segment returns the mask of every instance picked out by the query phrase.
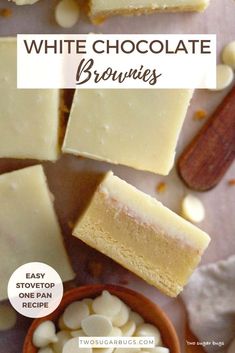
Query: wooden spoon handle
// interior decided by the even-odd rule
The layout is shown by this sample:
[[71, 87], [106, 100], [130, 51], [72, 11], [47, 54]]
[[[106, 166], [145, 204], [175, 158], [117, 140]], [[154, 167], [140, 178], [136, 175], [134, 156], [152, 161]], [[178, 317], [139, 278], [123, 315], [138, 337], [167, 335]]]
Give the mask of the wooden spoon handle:
[[223, 176], [235, 158], [235, 85], [233, 88], [218, 107], [212, 116], [185, 150], [178, 160], [178, 171], [181, 177], [189, 188], [199, 191], [206, 191], [216, 186]]

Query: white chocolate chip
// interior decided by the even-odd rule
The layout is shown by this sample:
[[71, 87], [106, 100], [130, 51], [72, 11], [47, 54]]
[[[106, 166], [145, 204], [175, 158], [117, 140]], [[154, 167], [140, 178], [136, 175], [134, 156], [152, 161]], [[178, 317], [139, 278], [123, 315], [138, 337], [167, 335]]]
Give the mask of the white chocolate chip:
[[130, 313], [129, 319], [135, 322], [136, 326], [140, 325], [140, 324], [144, 323], [144, 322], [143, 318], [137, 313], [132, 311]]
[[[155, 353], [170, 353], [170, 351], [168, 348], [164, 347], [161, 347], [160, 346], [153, 348], [154, 352]], [[147, 352], [153, 352], [149, 349], [146, 349]]]
[[155, 338], [155, 345], [158, 346], [161, 340], [161, 336], [159, 331], [156, 327], [151, 324], [144, 323], [144, 324], [139, 325], [139, 326], [135, 332], [135, 336], [145, 337], [147, 336], [151, 337], [150, 336]]
[[122, 332], [120, 328], [116, 327], [113, 327], [111, 332], [109, 336], [112, 337], [121, 337], [122, 336]]
[[107, 317], [101, 315], [93, 314], [95, 315], [91, 315], [82, 321], [81, 326], [83, 330], [87, 336], [98, 337], [105, 336], [109, 336], [112, 330], [112, 325], [111, 320]]
[[68, 330], [69, 329], [65, 324], [63, 319], [63, 315], [62, 317], [61, 315], [58, 321], [58, 326], [60, 330]]
[[[101, 295], [95, 299], [88, 298], [74, 302], [67, 307], [62, 315], [58, 320], [58, 325], [61, 330], [55, 335], [55, 326], [53, 322], [47, 320], [38, 326], [33, 335], [33, 342], [35, 346], [39, 348], [38, 353], [138, 353], [142, 351], [142, 353], [170, 353], [169, 348], [161, 347], [162, 343], [160, 333], [156, 327], [150, 324], [146, 324], [143, 319], [138, 313], [134, 312], [122, 301], [117, 297], [111, 294], [107, 291], [103, 291]], [[114, 337], [130, 337], [134, 335], [143, 337], [152, 335], [155, 339], [155, 344], [159, 347], [145, 349], [135, 348], [79, 348], [79, 337], [87, 336], [92, 337], [101, 337], [105, 336]]]
[[181, 211], [183, 217], [190, 221], [197, 223], [201, 222], [205, 217], [205, 210], [203, 205], [201, 201], [196, 197], [194, 195], [188, 194], [182, 201], [182, 206], [181, 204], [182, 209]]
[[32, 340], [35, 347], [41, 348], [45, 347], [51, 343], [56, 342], [57, 342], [56, 329], [54, 323], [51, 321], [44, 321], [35, 329]]
[[75, 0], [61, 0], [57, 5], [55, 9], [55, 19], [58, 25], [64, 28], [69, 28], [74, 26], [77, 22], [80, 14], [78, 2]]
[[12, 329], [15, 325], [17, 320], [17, 316], [15, 311], [10, 305], [4, 304], [0, 304], [0, 331], [3, 331]]
[[225, 46], [222, 52], [222, 59], [223, 63], [231, 67], [231, 68], [235, 70], [235, 41], [231, 42]]
[[122, 326], [126, 324], [129, 318], [129, 314], [130, 310], [127, 306], [126, 304], [122, 303], [121, 305], [121, 309], [118, 314], [117, 314], [111, 318], [112, 323], [113, 325], [118, 327]]
[[112, 353], [114, 350], [114, 348], [110, 348], [112, 347], [108, 348], [94, 348], [92, 349], [92, 353]]
[[216, 81], [216, 88], [212, 90], [218, 91], [222, 90], [226, 88], [232, 83], [234, 76], [234, 74], [232, 69], [230, 66], [223, 64], [219, 64], [218, 66], [217, 64], [216, 73], [217, 76]]
[[122, 332], [122, 335], [126, 337], [129, 337], [133, 335], [136, 329], [136, 325], [134, 321], [130, 320], [127, 323], [121, 327], [120, 328]]
[[82, 300], [83, 303], [84, 301], [85, 305], [86, 303], [89, 309], [90, 314], [93, 314], [94, 313], [92, 307], [93, 303], [93, 299], [89, 298], [86, 298]]
[[138, 348], [118, 348], [116, 349], [115, 349], [114, 353], [135, 353], [140, 352], [140, 349]]
[[79, 301], [75, 302], [74, 302], [67, 307], [64, 312], [63, 316], [63, 320], [66, 326], [73, 330], [79, 329], [81, 326], [81, 324], [82, 320], [89, 316], [89, 309], [86, 303]]
[[94, 312], [97, 314], [106, 315], [109, 317], [112, 317], [116, 315], [120, 312], [122, 303], [120, 299], [115, 296], [111, 295], [108, 291], [103, 291], [101, 295], [95, 299], [94, 299], [92, 307]]
[[76, 337], [82, 337], [86, 336], [86, 335], [82, 329], [74, 331], [72, 331], [70, 332], [71, 336], [75, 338]]
[[158, 353], [159, 351], [158, 350], [159, 346], [161, 348], [165, 348], [163, 347], [162, 346], [162, 341], [160, 338], [160, 340], [157, 347], [152, 348], [142, 349], [148, 351], [150, 353]]
[[54, 353], [54, 351], [51, 347], [47, 346], [49, 347], [41, 348], [37, 351], [39, 352], [37, 353]]
[[30, 5], [35, 3], [40, 0], [11, 0], [17, 4], [15, 5]]
[[66, 343], [63, 348], [63, 349], [62, 353], [92, 353], [92, 349], [90, 348], [79, 348], [78, 343], [78, 338], [73, 338], [66, 342]]
[[53, 349], [54, 349], [55, 353], [62, 353], [63, 349], [64, 346], [67, 341], [71, 339], [71, 335], [70, 335], [69, 331], [59, 331], [57, 334], [57, 342], [52, 345]]

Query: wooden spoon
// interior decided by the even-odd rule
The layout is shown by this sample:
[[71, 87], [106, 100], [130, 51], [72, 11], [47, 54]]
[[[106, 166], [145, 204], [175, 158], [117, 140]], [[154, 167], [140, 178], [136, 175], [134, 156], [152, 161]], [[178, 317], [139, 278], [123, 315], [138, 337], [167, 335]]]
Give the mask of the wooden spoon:
[[211, 189], [217, 185], [235, 158], [235, 85], [201, 130], [185, 150], [178, 160], [178, 170], [179, 174], [188, 187], [197, 191], [206, 191]]
[[170, 353], [180, 353], [180, 349], [178, 337], [172, 324], [164, 312], [155, 304], [141, 294], [129, 289], [120, 286], [112, 285], [89, 285], [73, 289], [65, 293], [61, 303], [57, 309], [51, 314], [43, 318], [35, 319], [29, 329], [24, 342], [23, 353], [37, 353], [37, 348], [34, 347], [32, 343], [32, 337], [35, 330], [39, 324], [46, 320], [51, 320], [56, 323], [67, 306], [72, 302], [86, 298], [94, 298], [101, 294], [103, 290], [107, 290], [112, 294], [117, 296], [135, 311], [141, 315], [145, 320], [145, 321], [154, 325], [160, 330], [162, 336], [163, 344], [170, 349]]

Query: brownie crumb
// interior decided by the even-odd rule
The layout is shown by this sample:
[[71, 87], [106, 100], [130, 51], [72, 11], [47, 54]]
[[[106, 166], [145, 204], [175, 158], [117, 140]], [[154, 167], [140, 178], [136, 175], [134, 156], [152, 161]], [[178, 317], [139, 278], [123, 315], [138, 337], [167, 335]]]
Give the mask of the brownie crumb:
[[156, 190], [158, 193], [162, 193], [166, 191], [167, 187], [167, 186], [165, 182], [161, 182], [157, 184]]
[[91, 260], [88, 262], [87, 269], [90, 275], [94, 278], [100, 278], [103, 272], [103, 264], [100, 262], [96, 260]]
[[231, 186], [235, 186], [235, 179], [232, 179], [228, 181], [228, 185]]
[[206, 111], [202, 110], [199, 110], [195, 112], [194, 116], [194, 120], [200, 120], [198, 121], [204, 120], [207, 116], [207, 115]]
[[0, 9], [0, 16], [4, 17], [5, 18], [11, 17], [12, 15], [12, 10], [8, 8], [2, 8], [4, 9]]
[[60, 107], [62, 112], [68, 114], [70, 111], [68, 107], [62, 99], [61, 106]]
[[67, 222], [69, 228], [72, 229], [74, 228], [75, 224], [76, 223], [70, 220]]

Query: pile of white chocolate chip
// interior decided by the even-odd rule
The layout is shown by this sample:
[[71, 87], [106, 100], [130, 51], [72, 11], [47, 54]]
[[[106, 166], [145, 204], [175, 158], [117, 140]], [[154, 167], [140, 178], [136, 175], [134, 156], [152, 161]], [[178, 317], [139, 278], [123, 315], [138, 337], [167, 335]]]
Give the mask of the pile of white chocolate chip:
[[[38, 353], [139, 353], [170, 353], [169, 349], [162, 346], [161, 336], [159, 330], [154, 326], [144, 322], [143, 318], [138, 313], [134, 312], [123, 302], [117, 297], [111, 294], [107, 291], [103, 291], [102, 294], [94, 299], [87, 298], [80, 301], [75, 301], [67, 307], [58, 321], [58, 326], [60, 330], [56, 334], [56, 325], [51, 321], [45, 321], [36, 328], [33, 335], [33, 345], [38, 348]], [[106, 336], [115, 337], [128, 337], [135, 336], [142, 337], [151, 336], [155, 338], [155, 348], [92, 348], [79, 348], [77, 338], [82, 336], [95, 337], [102, 337]]]

